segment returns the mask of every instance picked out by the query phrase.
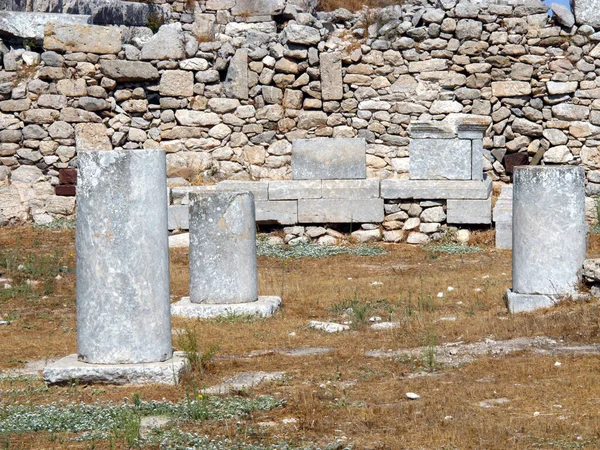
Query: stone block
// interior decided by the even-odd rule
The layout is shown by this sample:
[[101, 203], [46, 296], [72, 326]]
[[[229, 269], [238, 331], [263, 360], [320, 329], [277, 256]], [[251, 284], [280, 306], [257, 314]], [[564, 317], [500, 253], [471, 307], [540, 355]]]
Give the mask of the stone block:
[[447, 202], [447, 224], [491, 224], [491, 197], [485, 200], [461, 200], [449, 199]]
[[491, 83], [492, 91], [492, 95], [496, 97], [513, 97], [531, 95], [531, 86], [529, 82], [521, 81], [500, 81]]
[[322, 180], [322, 198], [327, 199], [362, 199], [379, 198], [380, 190], [380, 179], [366, 179], [362, 180]]
[[314, 139], [295, 139], [292, 144], [292, 178], [296, 180], [316, 180], [321, 179], [325, 180], [344, 179], [366, 179], [366, 141], [362, 139], [342, 138], [316, 138]]
[[56, 186], [55, 187], [55, 195], [57, 196], [68, 197], [72, 197], [76, 196], [76, 186], [72, 185], [58, 185]]
[[189, 193], [213, 192], [216, 190], [216, 186], [181, 186], [177, 187], [171, 188], [171, 197], [174, 205], [189, 205]]
[[270, 317], [278, 310], [281, 304], [281, 298], [273, 296], [259, 296], [257, 301], [245, 303], [229, 304], [204, 304], [192, 303], [188, 297], [184, 297], [178, 302], [171, 305], [171, 312], [173, 316], [198, 319], [206, 319], [219, 317], [238, 316], [245, 316], [249, 315], [263, 317]]
[[513, 314], [523, 312], [528, 312], [544, 308], [548, 308], [554, 306], [560, 299], [551, 295], [535, 294], [522, 294], [516, 293], [508, 289], [506, 294], [507, 300], [507, 305], [509, 312]]
[[105, 151], [112, 150], [112, 144], [107, 134], [107, 130], [105, 125], [101, 123], [80, 123], [75, 126], [75, 136], [76, 146], [78, 151]]
[[333, 53], [321, 53], [320, 60], [321, 88], [322, 100], [342, 100], [344, 92], [342, 74], [342, 64], [340, 55]]
[[256, 221], [262, 223], [277, 223], [281, 225], [293, 225], [298, 223], [298, 201], [294, 200], [287, 201], [255, 201], [256, 215]]
[[410, 178], [414, 180], [470, 180], [472, 176], [472, 146], [470, 140], [448, 139], [413, 139], [410, 144]]
[[136, 61], [114, 60], [101, 60], [100, 63], [101, 70], [104, 75], [119, 82], [150, 81], [159, 79], [159, 71], [151, 64], [146, 62]]
[[186, 205], [172, 205], [168, 207], [168, 227], [169, 231], [178, 230], [189, 230], [189, 207]]
[[175, 23], [168, 25], [161, 26], [158, 32], [145, 42], [141, 50], [141, 60], [180, 60], [186, 57], [185, 51], [184, 34], [180, 23]]
[[269, 188], [268, 189], [269, 200], [286, 200], [309, 199], [318, 199], [322, 197], [322, 180], [279, 180], [277, 181], [272, 181], [268, 183]]
[[264, 181], [248, 181], [226, 180], [216, 184], [216, 191], [247, 191], [253, 193], [255, 201], [265, 201], [269, 199], [268, 192], [269, 183]]
[[6, 35], [6, 34], [20, 38], [42, 40], [44, 36], [45, 27], [51, 22], [55, 22], [59, 18], [62, 23], [90, 24], [91, 18], [89, 15], [61, 14], [60, 15], [49, 13], [19, 12], [17, 11], [0, 11], [0, 30], [1, 34]]
[[593, 27], [597, 29], [600, 28], [600, 10], [597, 1], [593, 0], [572, 0], [573, 9], [575, 17], [576, 23], [579, 25], [588, 25]]
[[80, 384], [104, 384], [127, 385], [145, 385], [154, 384], [177, 385], [181, 376], [188, 364], [183, 352], [174, 352], [173, 357], [165, 361], [135, 364], [92, 364], [79, 361], [76, 354], [70, 355], [47, 366], [43, 371], [44, 381], [50, 385], [57, 385], [71, 383], [75, 380]]
[[379, 223], [384, 221], [384, 208], [382, 199], [352, 199], [348, 200], [340, 199], [307, 199], [298, 201], [298, 223]]
[[487, 199], [491, 193], [492, 185], [491, 179], [487, 178], [481, 181], [477, 180], [460, 181], [450, 180], [396, 180], [390, 179], [381, 181], [381, 197], [384, 199], [427, 199], [432, 200], [455, 199]]
[[512, 249], [512, 221], [508, 222], [495, 222], [495, 242], [496, 248], [501, 249]]
[[122, 34], [120, 28], [116, 27], [111, 27], [91, 25], [71, 24], [56, 22], [52, 22], [46, 25], [44, 33], [44, 48], [47, 50], [52, 50], [64, 52], [82, 52], [100, 54], [117, 54], [122, 49]]
[[232, 9], [232, 14], [235, 16], [245, 16], [247, 15], [251, 17], [260, 16], [269, 16], [276, 15], [282, 12], [285, 6], [285, 0], [237, 0], [234, 7]]
[[244, 48], [241, 48], [236, 51], [229, 64], [224, 85], [225, 95], [229, 98], [233, 98], [243, 100], [247, 100], [249, 96], [248, 59], [248, 50]]
[[77, 181], [77, 169], [62, 169], [60, 170], [59, 171], [59, 183], [62, 185], [76, 185]]
[[194, 77], [192, 71], [176, 70], [168, 70], [162, 74], [159, 85], [159, 91], [161, 95], [171, 97], [190, 97], [194, 95], [193, 87], [194, 85]]

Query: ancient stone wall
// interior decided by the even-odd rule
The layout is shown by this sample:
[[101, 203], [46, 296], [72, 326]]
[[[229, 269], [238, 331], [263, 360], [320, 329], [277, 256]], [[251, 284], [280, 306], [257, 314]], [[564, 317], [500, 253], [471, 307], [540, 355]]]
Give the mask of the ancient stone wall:
[[[23, 41], [30, 48], [21, 48], [12, 38], [0, 45], [3, 61], [0, 76], [0, 184], [0, 223], [28, 220], [43, 222], [73, 214], [74, 200], [54, 193], [72, 194], [74, 189], [65, 189], [73, 175], [63, 170], [76, 167], [75, 141], [84, 146], [91, 137], [96, 148], [164, 148], [167, 152], [169, 176], [182, 176], [197, 184], [227, 179], [290, 179], [292, 140], [313, 137], [364, 138], [367, 143], [367, 177], [407, 179], [409, 167], [409, 124], [416, 120], [443, 120], [455, 114], [476, 114], [493, 118], [484, 142], [483, 169], [493, 181], [509, 182], [507, 171], [516, 163], [547, 164], [580, 164], [586, 167], [588, 197], [600, 193], [600, 85], [596, 79], [600, 71], [600, 34], [590, 25], [573, 25], [567, 13], [549, 17], [546, 6], [536, 0], [495, 3], [460, 3], [444, 0], [439, 8], [409, 5], [360, 12], [302, 13], [302, 2], [257, 2], [262, 9], [254, 14], [236, 10], [242, 2], [208, 1], [197, 4], [195, 12], [180, 11], [179, 22], [163, 25], [155, 35], [149, 28], [50, 23], [44, 26], [45, 37]], [[93, 137], [81, 124], [97, 123]]]

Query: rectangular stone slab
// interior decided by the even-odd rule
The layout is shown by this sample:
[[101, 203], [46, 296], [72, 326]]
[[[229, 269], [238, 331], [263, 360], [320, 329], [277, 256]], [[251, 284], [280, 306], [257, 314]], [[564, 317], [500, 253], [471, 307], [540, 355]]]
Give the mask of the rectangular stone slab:
[[501, 249], [512, 249], [512, 221], [508, 222], [495, 222], [495, 232], [496, 248]]
[[278, 310], [281, 304], [281, 298], [274, 296], [259, 296], [257, 301], [251, 302], [232, 304], [204, 304], [192, 303], [189, 297], [184, 297], [178, 302], [171, 304], [171, 312], [173, 316], [189, 318], [203, 319], [219, 317], [236, 316], [243, 316], [250, 315], [264, 317], [270, 317]]
[[447, 224], [491, 224], [491, 197], [485, 200], [465, 200], [449, 199], [447, 202]]
[[183, 352], [174, 352], [173, 358], [166, 361], [138, 364], [91, 364], [79, 361], [76, 354], [70, 355], [47, 366], [43, 371], [44, 381], [48, 384], [64, 384], [76, 381], [81, 384], [104, 384], [127, 385], [139, 385], [156, 384], [177, 385], [183, 372], [188, 364]]
[[322, 197], [330, 199], [358, 199], [379, 198], [380, 190], [380, 179], [366, 179], [364, 180], [323, 180], [322, 185]]
[[189, 230], [189, 209], [188, 205], [173, 205], [168, 207], [168, 227], [169, 231], [176, 230]]
[[383, 199], [351, 199], [347, 200], [343, 199], [307, 199], [298, 201], [298, 223], [374, 223], [383, 222], [384, 216], [384, 208]]
[[410, 176], [411, 180], [470, 180], [472, 176], [472, 148], [470, 140], [447, 139], [412, 139], [409, 149], [410, 153]]
[[268, 189], [269, 200], [295, 200], [303, 198], [322, 198], [322, 180], [280, 180], [269, 182]]
[[341, 138], [315, 138], [313, 139], [295, 139], [292, 144], [292, 179], [297, 180], [314, 180], [353, 179], [366, 179], [366, 143], [365, 139]]
[[511, 314], [533, 311], [538, 309], [549, 308], [556, 304], [560, 299], [552, 296], [539, 294], [522, 294], [516, 293], [511, 290], [507, 290], [506, 297], [507, 295], [507, 308]]
[[294, 200], [285, 200], [281, 201], [255, 201], [256, 220], [257, 222], [268, 223], [277, 223], [283, 225], [292, 225], [298, 223], [298, 201]]
[[264, 200], [268, 200], [268, 182], [260, 181], [246, 181], [226, 180], [222, 181], [216, 185], [216, 190], [219, 191], [227, 190], [228, 191], [241, 191], [239, 192], [247, 191], [251, 192], [254, 196], [255, 201]]
[[117, 27], [110, 27], [93, 25], [71, 24], [65, 24], [58, 22], [52, 22], [46, 25], [44, 32], [44, 48], [47, 50], [53, 50], [65, 52], [81, 52], [101, 54], [117, 54], [122, 49], [122, 31]]
[[491, 179], [487, 178], [482, 181], [476, 180], [463, 181], [447, 180], [381, 180], [381, 197], [384, 199], [426, 199], [431, 200], [454, 199], [487, 199], [491, 193], [492, 185]]

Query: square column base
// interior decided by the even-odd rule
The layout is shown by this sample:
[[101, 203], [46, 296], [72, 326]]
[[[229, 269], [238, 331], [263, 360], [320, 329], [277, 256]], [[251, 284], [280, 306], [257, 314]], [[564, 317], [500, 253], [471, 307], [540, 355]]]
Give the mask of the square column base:
[[509, 312], [513, 314], [523, 312], [527, 312], [550, 307], [557, 303], [561, 298], [557, 296], [553, 296], [541, 294], [522, 294], [516, 293], [509, 289], [506, 293], [507, 299], [507, 305]]
[[232, 316], [249, 315], [256, 315], [262, 317], [270, 317], [278, 310], [281, 304], [281, 298], [276, 296], [259, 296], [257, 301], [245, 303], [229, 304], [220, 304], [192, 303], [189, 297], [184, 297], [178, 302], [171, 304], [171, 314], [178, 317], [207, 319], [211, 318]]
[[44, 381], [48, 384], [65, 384], [75, 381], [81, 384], [145, 385], [154, 384], [177, 385], [183, 372], [188, 364], [183, 352], [174, 352], [172, 359], [160, 362], [133, 364], [92, 364], [79, 361], [76, 354], [70, 355], [47, 366], [43, 371]]

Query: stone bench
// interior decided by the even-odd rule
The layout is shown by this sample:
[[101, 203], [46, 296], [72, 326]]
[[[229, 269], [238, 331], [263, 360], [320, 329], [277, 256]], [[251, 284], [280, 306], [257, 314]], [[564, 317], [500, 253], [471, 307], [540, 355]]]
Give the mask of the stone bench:
[[193, 186], [172, 188], [170, 197], [173, 203], [169, 210], [169, 229], [188, 229], [187, 214], [188, 196], [190, 192], [222, 190], [248, 191], [254, 193], [257, 223], [272, 223], [282, 225], [336, 223], [380, 223], [384, 221], [384, 201], [403, 200], [446, 200], [449, 224], [491, 224], [491, 179], [479, 180], [462, 181], [450, 180], [387, 180], [371, 179], [349, 180], [287, 180], [265, 181], [224, 181], [212, 186]]

